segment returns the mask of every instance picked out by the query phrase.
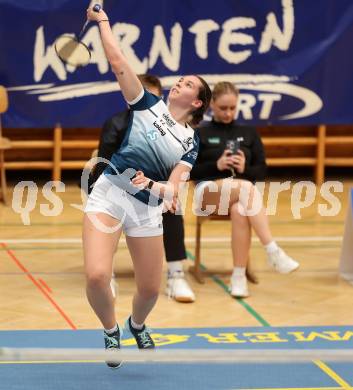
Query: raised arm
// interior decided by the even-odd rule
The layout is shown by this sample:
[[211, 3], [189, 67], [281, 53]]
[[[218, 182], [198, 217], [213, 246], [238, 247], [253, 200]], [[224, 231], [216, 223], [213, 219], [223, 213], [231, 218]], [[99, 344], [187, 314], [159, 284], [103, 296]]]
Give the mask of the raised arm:
[[98, 23], [105, 53], [108, 60], [112, 67], [112, 69], [115, 74], [120, 85], [121, 90], [126, 101], [131, 103], [142, 92], [143, 86], [135, 73], [128, 63], [125, 57], [120, 49], [112, 32], [107, 14], [102, 9], [98, 12], [94, 12], [92, 8], [87, 9], [87, 19]]

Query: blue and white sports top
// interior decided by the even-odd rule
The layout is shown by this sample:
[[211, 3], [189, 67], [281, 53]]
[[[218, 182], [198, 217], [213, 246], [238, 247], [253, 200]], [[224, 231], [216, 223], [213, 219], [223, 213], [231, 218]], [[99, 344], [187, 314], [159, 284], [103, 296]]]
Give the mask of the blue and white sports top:
[[[144, 172], [145, 176], [155, 181], [167, 181], [176, 164], [181, 163], [193, 168], [198, 153], [199, 139], [192, 128], [188, 125], [182, 126], [173, 119], [164, 101], [144, 89], [139, 96], [129, 103], [132, 112], [130, 122], [123, 142], [119, 150], [114, 153], [108, 166], [104, 172], [109, 180], [141, 201], [147, 204], [152, 200], [155, 205], [157, 201], [149, 191], [137, 189], [131, 182], [131, 178], [135, 175], [136, 171], [140, 170]], [[158, 203], [162, 202], [158, 198]]]

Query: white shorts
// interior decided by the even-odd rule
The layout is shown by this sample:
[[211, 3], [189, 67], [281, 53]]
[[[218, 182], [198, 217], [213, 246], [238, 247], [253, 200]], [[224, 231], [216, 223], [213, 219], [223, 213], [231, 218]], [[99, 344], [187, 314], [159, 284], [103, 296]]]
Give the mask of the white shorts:
[[103, 174], [98, 179], [90, 195], [89, 195], [85, 209], [85, 213], [97, 213], [99, 212], [107, 214], [118, 220], [120, 223], [119, 225], [127, 236], [136, 237], [145, 237], [158, 236], [163, 234], [162, 216], [163, 204], [156, 207], [149, 206], [115, 185]]

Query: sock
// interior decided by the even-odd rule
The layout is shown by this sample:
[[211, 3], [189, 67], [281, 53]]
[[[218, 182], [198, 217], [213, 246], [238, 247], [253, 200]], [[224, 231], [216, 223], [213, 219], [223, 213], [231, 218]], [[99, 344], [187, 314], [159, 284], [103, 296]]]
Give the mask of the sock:
[[266, 250], [267, 253], [269, 254], [277, 251], [279, 248], [277, 244], [273, 239], [269, 244], [265, 245], [264, 246]]
[[235, 266], [233, 270], [232, 277], [243, 276], [245, 276], [246, 272], [246, 267], [241, 267]]
[[181, 259], [180, 261], [175, 261], [169, 262], [167, 263], [168, 269], [168, 275], [172, 275], [175, 272], [183, 272], [183, 267]]
[[130, 322], [132, 327], [137, 330], [141, 330], [144, 326], [144, 324], [138, 324], [133, 321], [132, 317], [130, 317]]
[[111, 329], [105, 329], [105, 332], [109, 335], [113, 334], [114, 333], [118, 330], [118, 326], [116, 323], [115, 327], [114, 327]]

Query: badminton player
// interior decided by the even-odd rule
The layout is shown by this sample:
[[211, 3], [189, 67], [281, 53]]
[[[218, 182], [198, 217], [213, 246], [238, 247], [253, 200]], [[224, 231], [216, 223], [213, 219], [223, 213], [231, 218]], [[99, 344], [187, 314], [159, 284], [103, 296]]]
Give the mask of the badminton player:
[[[133, 299], [131, 316], [127, 319], [126, 327], [133, 335], [139, 349], [154, 348], [154, 343], [144, 322], [155, 304], [158, 296], [162, 272], [163, 251], [162, 228], [162, 216], [163, 202], [172, 212], [176, 208], [177, 190], [182, 181], [186, 180], [197, 156], [198, 148], [198, 140], [191, 126], [199, 122], [208, 106], [211, 98], [211, 92], [207, 84], [201, 77], [193, 75], [181, 77], [169, 91], [168, 106], [158, 97], [144, 90], [140, 81], [119, 48], [112, 33], [108, 16], [103, 10], [95, 13], [90, 7], [86, 12], [89, 20], [96, 21], [99, 27], [104, 50], [119, 83], [122, 93], [133, 113], [126, 136], [120, 149], [113, 155], [109, 166], [98, 179], [87, 201], [83, 225], [83, 237], [85, 272], [87, 283], [87, 296], [90, 304], [104, 327], [105, 345], [107, 349], [120, 349], [121, 330], [117, 324], [114, 308], [114, 302], [110, 286], [113, 256], [123, 230], [134, 266], [136, 290]], [[109, 367], [118, 368], [121, 363], [107, 362]]]

